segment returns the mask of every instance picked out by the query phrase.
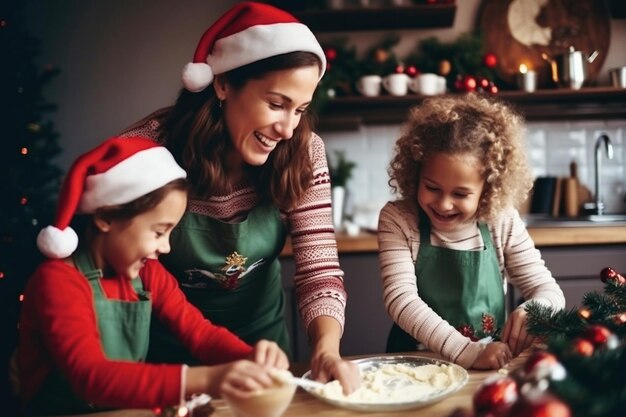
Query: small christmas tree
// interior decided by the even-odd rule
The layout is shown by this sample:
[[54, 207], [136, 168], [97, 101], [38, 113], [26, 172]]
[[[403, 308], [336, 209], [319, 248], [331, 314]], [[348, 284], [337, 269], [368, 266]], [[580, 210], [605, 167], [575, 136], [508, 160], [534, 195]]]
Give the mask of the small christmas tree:
[[[40, 43], [26, 32], [19, 2], [12, 2], [11, 6], [4, 6], [0, 14], [0, 98], [0, 131], [2, 136], [0, 144], [0, 224], [0, 332], [2, 339], [0, 354], [0, 395], [4, 396], [9, 390], [7, 378], [8, 372], [8, 360], [17, 343], [17, 324], [19, 313], [20, 295], [28, 278], [41, 259], [35, 243], [36, 236], [42, 225], [49, 224], [54, 213], [54, 202], [63, 171], [51, 162], [52, 158], [59, 154], [58, 136], [51, 121], [44, 116], [55, 108], [43, 98], [43, 89], [59, 71], [50, 66], [41, 68], [35, 59], [40, 54]], [[0, 404], [8, 404], [3, 397]]]

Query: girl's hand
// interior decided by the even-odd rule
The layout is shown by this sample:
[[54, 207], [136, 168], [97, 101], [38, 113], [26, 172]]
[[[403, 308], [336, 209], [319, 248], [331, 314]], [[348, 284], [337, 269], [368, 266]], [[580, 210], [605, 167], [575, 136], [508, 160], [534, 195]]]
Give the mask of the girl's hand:
[[534, 337], [528, 334], [526, 325], [527, 319], [527, 313], [524, 308], [516, 308], [510, 315], [504, 327], [502, 337], [502, 342], [508, 344], [514, 356], [518, 356], [521, 352], [532, 344], [534, 340]]
[[334, 379], [338, 380], [342, 386], [344, 395], [348, 395], [360, 387], [360, 374], [358, 366], [352, 362], [343, 360], [338, 353], [323, 351], [314, 353], [311, 362], [311, 372], [313, 379], [317, 380], [324, 383]]
[[220, 396], [224, 394], [243, 399], [250, 397], [256, 391], [273, 386], [274, 382], [269, 373], [269, 367], [247, 360], [240, 360], [226, 364], [219, 389]]
[[254, 362], [267, 368], [275, 368], [284, 370], [289, 368], [289, 361], [287, 356], [275, 342], [265, 340], [261, 340], [254, 345], [254, 350], [250, 359], [254, 361]]
[[488, 344], [487, 344], [485, 348], [479, 355], [472, 365], [472, 368], [485, 370], [486, 369], [498, 369], [503, 367], [511, 361], [512, 357], [512, 353], [507, 344], [500, 342], [493, 342]]

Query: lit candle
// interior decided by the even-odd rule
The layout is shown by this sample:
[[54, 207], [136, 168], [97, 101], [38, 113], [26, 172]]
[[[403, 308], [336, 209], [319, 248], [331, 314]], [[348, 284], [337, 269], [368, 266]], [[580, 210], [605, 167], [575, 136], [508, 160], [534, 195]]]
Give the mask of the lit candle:
[[519, 66], [519, 73], [517, 78], [518, 84], [518, 88], [524, 91], [529, 92], [534, 92], [536, 88], [536, 72], [528, 68], [524, 63]]

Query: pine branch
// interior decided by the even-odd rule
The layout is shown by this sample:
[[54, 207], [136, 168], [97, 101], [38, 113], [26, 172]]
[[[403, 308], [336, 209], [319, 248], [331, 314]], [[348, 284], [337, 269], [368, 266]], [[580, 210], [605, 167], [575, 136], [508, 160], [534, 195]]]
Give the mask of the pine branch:
[[528, 330], [532, 335], [545, 338], [549, 336], [567, 335], [571, 336], [579, 334], [585, 326], [585, 322], [580, 317], [576, 309], [569, 310], [555, 310], [554, 308], [532, 301], [524, 307], [528, 314], [527, 321]]

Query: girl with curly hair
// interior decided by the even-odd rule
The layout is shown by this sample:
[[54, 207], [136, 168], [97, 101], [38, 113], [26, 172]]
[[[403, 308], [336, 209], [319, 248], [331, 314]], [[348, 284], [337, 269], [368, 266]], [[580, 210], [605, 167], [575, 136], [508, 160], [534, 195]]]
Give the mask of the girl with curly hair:
[[507, 281], [519, 288], [524, 298], [562, 309], [565, 304], [563, 293], [543, 261], [515, 207], [525, 200], [533, 184], [523, 146], [523, 119], [503, 103], [474, 94], [469, 95], [431, 98], [412, 110], [401, 136], [396, 142], [394, 156], [389, 166], [390, 186], [400, 198], [385, 205], [379, 216], [378, 244], [385, 305], [394, 323], [386, 344], [389, 352], [412, 351], [422, 344], [446, 358], [467, 368], [495, 369], [503, 366], [533, 342], [527, 331], [524, 303], [506, 317], [505, 294]]

